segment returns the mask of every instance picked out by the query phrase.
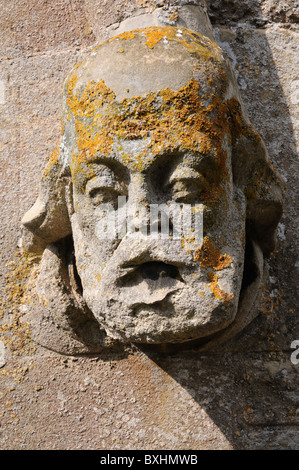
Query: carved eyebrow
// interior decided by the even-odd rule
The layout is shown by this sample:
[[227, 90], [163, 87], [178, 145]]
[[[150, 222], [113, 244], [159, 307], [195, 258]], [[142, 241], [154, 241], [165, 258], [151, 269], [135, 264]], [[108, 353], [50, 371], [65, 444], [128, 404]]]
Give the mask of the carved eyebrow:
[[166, 188], [167, 185], [171, 183], [171, 178], [195, 180], [200, 180], [206, 173], [214, 172], [215, 166], [215, 159], [213, 155], [209, 155], [197, 153], [184, 154], [184, 152], [173, 152], [171, 153], [166, 153], [160, 156], [157, 160], [153, 162], [149, 171], [150, 178], [153, 178], [153, 184], [160, 188]]
[[107, 173], [107, 174], [98, 175], [88, 180], [86, 184], [86, 190], [88, 193], [94, 189], [99, 187], [106, 188], [115, 188], [117, 184], [117, 181], [111, 171], [111, 174]]
[[123, 164], [118, 161], [114, 159], [110, 159], [104, 158], [95, 160], [89, 163], [90, 175], [86, 176], [85, 184], [86, 186], [87, 182], [96, 177], [101, 177], [108, 178], [117, 180], [121, 180], [127, 184], [129, 179], [129, 173], [127, 168]]
[[100, 163], [99, 163], [97, 164], [92, 165], [91, 169], [94, 170], [93, 174], [92, 174], [88, 177], [87, 178], [88, 180], [98, 177], [115, 178], [115, 172], [108, 166], [104, 164]]
[[200, 178], [200, 172], [191, 166], [180, 164], [176, 167], [176, 169], [175, 167], [166, 180], [165, 184], [173, 183], [171, 182], [178, 180], [191, 179], [196, 180]]

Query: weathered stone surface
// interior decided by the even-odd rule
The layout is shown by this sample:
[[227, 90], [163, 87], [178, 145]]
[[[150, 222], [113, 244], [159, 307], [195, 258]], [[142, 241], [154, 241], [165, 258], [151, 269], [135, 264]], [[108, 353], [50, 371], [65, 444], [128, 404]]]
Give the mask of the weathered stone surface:
[[38, 274], [33, 282], [35, 287], [31, 289], [31, 294], [23, 305], [24, 312], [31, 312], [22, 316], [22, 322], [29, 321], [33, 339], [38, 343], [42, 344], [49, 349], [67, 354], [99, 353], [114, 346], [112, 341], [107, 340], [105, 332], [95, 320], [82, 298], [76, 291], [74, 286], [73, 259], [73, 253], [65, 250], [64, 248], [66, 241], [56, 246], [49, 244], [44, 251]]
[[[269, 255], [275, 246], [274, 233], [282, 212], [283, 188], [278, 176], [269, 164], [265, 147], [258, 134], [251, 127], [243, 108], [231, 69], [218, 46], [206, 37], [188, 29], [156, 26], [123, 33], [103, 43], [70, 73], [65, 83], [63, 102], [63, 132], [60, 145], [53, 154], [43, 176], [38, 200], [22, 220], [24, 227], [46, 243], [52, 243], [73, 234], [76, 266], [82, 287], [82, 295], [91, 311], [110, 337], [127, 342], [163, 344], [188, 342], [207, 337], [210, 345], [218, 342], [210, 335], [229, 338], [248, 324], [257, 313], [260, 285], [265, 282], [263, 254]], [[116, 201], [120, 197], [125, 199], [125, 210], [133, 215], [143, 207], [145, 215], [141, 223], [147, 226], [152, 216], [146, 209], [154, 204], [176, 204], [181, 218], [181, 204], [201, 204], [203, 215], [203, 240], [197, 239], [197, 231], [185, 233], [176, 240], [142, 233], [136, 229], [119, 236], [113, 227], [107, 227], [107, 233], [101, 233], [109, 203], [113, 214], [119, 221], [121, 209]], [[169, 214], [173, 232], [177, 230], [174, 214]], [[41, 330], [45, 329], [45, 324], [34, 322]], [[53, 304], [53, 318], [59, 305]], [[36, 282], [41, 285], [44, 278], [39, 277]], [[53, 299], [60, 298], [55, 292]], [[62, 323], [60, 331], [66, 330]]]
[[92, 29], [86, 18], [86, 14], [79, 0], [73, 0], [70, 2], [63, 0], [58, 0], [57, 2], [33, 0], [30, 4], [23, 0], [18, 0], [15, 2], [7, 2], [2, 5], [1, 26], [2, 35], [1, 52], [2, 57], [11, 59], [16, 56], [29, 55], [58, 50], [67, 50], [74, 47], [79, 46], [83, 47], [92, 44], [94, 40]]
[[[296, 105], [296, 89], [298, 62], [298, 54], [297, 35], [283, 29], [272, 29], [252, 31], [245, 28], [241, 28], [234, 31], [232, 36], [227, 37], [227, 29], [218, 28], [215, 32], [221, 46], [226, 50], [234, 64], [242, 94], [247, 109], [255, 127], [259, 126], [261, 134], [265, 141], [271, 160], [279, 170], [287, 185], [285, 211], [278, 230], [278, 251], [270, 264], [271, 296], [276, 305], [275, 310], [279, 314], [281, 326], [277, 326], [278, 330], [284, 325], [283, 329], [284, 333], [281, 337], [284, 349], [288, 348], [298, 328], [295, 313], [297, 306], [297, 299], [295, 295], [298, 271], [296, 265], [298, 257], [297, 244], [293, 242], [296, 238], [297, 206], [296, 190], [298, 175], [297, 168], [298, 128], [298, 105]], [[258, 101], [254, 98], [256, 94]]]
[[213, 31], [207, 13], [207, 9], [197, 5], [188, 4], [166, 8], [158, 8], [146, 10], [145, 14], [142, 9], [137, 16], [130, 16], [119, 23], [111, 25], [107, 30], [111, 37], [133, 29], [142, 28], [153, 26], [157, 27], [166, 26], [171, 26], [182, 27], [199, 32], [213, 40]]
[[0, 368], [4, 366], [5, 366], [6, 362], [6, 350], [5, 345], [1, 340], [0, 342]]
[[[137, 350], [131, 351], [124, 355], [99, 358], [68, 358], [48, 353], [44, 350], [37, 353], [34, 367], [27, 372], [24, 382], [17, 385], [7, 396], [11, 402], [3, 405], [2, 426], [5, 430], [1, 438], [2, 449], [153, 449], [193, 450], [200, 449], [298, 449], [298, 441], [296, 407], [296, 369], [288, 359], [272, 360], [269, 353], [247, 354], [244, 361], [244, 354], [193, 357], [185, 355], [149, 357]], [[5, 391], [4, 380], [0, 386]]]
[[290, 25], [298, 23], [299, 15], [299, 6], [297, 0], [249, 0], [241, 3], [235, 0], [210, 0], [209, 4], [210, 6], [209, 12], [211, 20], [221, 24], [225, 24], [248, 23], [257, 26], [262, 26], [268, 23], [276, 22], [277, 23], [282, 23], [289, 27]]

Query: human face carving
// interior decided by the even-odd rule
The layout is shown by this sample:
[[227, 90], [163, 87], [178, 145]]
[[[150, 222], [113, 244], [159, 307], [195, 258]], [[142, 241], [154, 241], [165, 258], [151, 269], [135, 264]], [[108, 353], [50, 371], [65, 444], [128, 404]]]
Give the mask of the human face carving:
[[[55, 326], [59, 338], [65, 334], [65, 324], [69, 322], [71, 343], [85, 321], [93, 343], [95, 336], [103, 350], [101, 324], [109, 336], [126, 342], [163, 343], [162, 350], [174, 350], [168, 343], [182, 343], [201, 338], [200, 347], [207, 348], [225, 341], [240, 332], [258, 313], [259, 296], [266, 274], [264, 255], [269, 255], [275, 247], [275, 229], [282, 213], [283, 202], [282, 183], [268, 160], [267, 151], [260, 137], [248, 121], [232, 71], [218, 46], [200, 34], [184, 29], [151, 27], [122, 34], [100, 44], [82, 63], [75, 67], [65, 82], [63, 100], [62, 133], [60, 142], [51, 156], [42, 178], [38, 201], [23, 217], [23, 242], [26, 249], [41, 252], [48, 243], [59, 249], [57, 271], [47, 260], [48, 249], [44, 255], [44, 272], [39, 281], [43, 290], [43, 279], [53, 276], [55, 289], [50, 289], [49, 299], [58, 291], [68, 296], [65, 314], [61, 313], [61, 328], [53, 305], [44, 315], [50, 332]], [[150, 223], [159, 230], [159, 225], [149, 210], [150, 205], [162, 205], [167, 207], [174, 205], [198, 205], [203, 214], [203, 239], [187, 232], [180, 238], [176, 237], [176, 219], [171, 212], [172, 233], [165, 235], [162, 216], [159, 234], [146, 231]], [[113, 230], [103, 236], [107, 212], [110, 207], [121, 221], [119, 233]], [[137, 206], [139, 212], [138, 223], [126, 231], [122, 219], [124, 212], [135, 215]], [[38, 336], [44, 334], [48, 345], [48, 329], [45, 333], [38, 306]], [[56, 273], [63, 268], [66, 284], [56, 281]], [[75, 257], [71, 256], [71, 234], [75, 245]], [[82, 300], [75, 265], [82, 282]], [[87, 343], [83, 326], [81, 343]], [[76, 321], [67, 314], [71, 309]], [[245, 219], [247, 228], [245, 249]], [[65, 351], [64, 338], [61, 349]]]
[[[92, 148], [82, 154], [82, 142], [78, 144], [72, 167], [74, 211], [72, 222], [77, 268], [83, 287], [83, 295], [89, 307], [110, 336], [121, 340], [145, 343], [182, 342], [199, 338], [216, 332], [224, 328], [233, 321], [236, 314], [241, 284], [243, 264], [245, 220], [245, 202], [232, 184], [229, 141], [225, 126], [219, 136], [214, 132], [207, 116], [207, 133], [203, 132], [202, 121], [199, 130], [195, 117], [192, 123], [182, 121], [175, 125], [175, 135], [168, 117], [179, 115], [183, 106], [191, 107], [193, 97], [190, 85], [185, 88], [183, 101], [179, 99], [164, 112], [163, 103], [156, 106], [164, 92], [158, 92], [155, 104], [143, 116], [143, 126], [139, 125], [133, 138], [125, 138], [124, 130], [128, 116], [124, 114], [116, 122], [112, 133], [104, 124], [111, 123], [108, 112], [93, 133], [93, 143], [97, 138], [100, 145], [96, 152]], [[106, 213], [102, 208], [107, 204], [112, 205], [116, 213], [121, 210], [117, 205], [118, 197], [126, 198], [126, 208], [143, 206], [146, 219], [147, 207], [152, 204], [201, 204], [204, 216], [204, 242], [199, 244], [195, 237], [179, 239], [156, 237], [139, 232], [129, 232], [119, 239], [117, 235], [104, 238], [98, 233]], [[163, 139], [159, 146], [153, 138], [155, 131], [158, 135], [163, 129]], [[109, 134], [109, 152], [105, 154], [102, 143]], [[160, 123], [148, 131], [148, 122]], [[185, 137], [193, 132], [193, 137], [186, 142]], [[183, 95], [182, 90], [175, 96]]]

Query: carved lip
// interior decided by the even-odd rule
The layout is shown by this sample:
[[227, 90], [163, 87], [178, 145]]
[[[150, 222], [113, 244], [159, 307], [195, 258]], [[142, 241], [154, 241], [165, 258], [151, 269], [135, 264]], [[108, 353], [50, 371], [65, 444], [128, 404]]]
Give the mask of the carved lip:
[[184, 282], [184, 281], [180, 273], [180, 268], [186, 267], [186, 264], [181, 262], [170, 262], [163, 260], [162, 262], [161, 260], [151, 256], [145, 258], [139, 259], [134, 262], [126, 262], [122, 263], [119, 267], [118, 274], [116, 278], [117, 283], [123, 283], [124, 279], [134, 277], [137, 273], [145, 280], [150, 284], [153, 284], [157, 281], [164, 279], [175, 279]]
[[166, 284], [164, 281], [170, 280], [174, 281], [175, 280], [182, 282], [184, 281], [177, 266], [172, 264], [165, 263], [161, 261], [151, 261], [147, 262], [125, 266], [120, 269], [119, 275], [116, 280], [118, 284], [122, 285], [134, 283], [135, 285], [134, 278], [146, 281], [150, 285]]
[[[120, 263], [118, 269], [118, 279], [134, 271], [142, 266], [146, 269], [154, 270], [156, 266], [157, 269], [159, 264], [163, 272], [166, 268], [166, 272], [170, 275], [170, 273], [174, 274], [174, 271], [182, 270], [184, 268], [193, 266], [194, 264], [192, 261], [188, 260], [184, 257], [184, 259], [176, 259], [172, 256], [163, 255], [163, 257], [159, 254], [155, 254], [146, 250], [137, 256], [127, 260]], [[152, 267], [149, 266], [151, 263]], [[177, 271], [176, 273], [175, 276], [177, 275]]]
[[167, 295], [185, 286], [185, 282], [181, 276], [179, 270], [176, 266], [159, 261], [153, 261], [142, 263], [137, 265], [129, 266], [124, 270], [127, 272], [117, 279], [117, 284], [120, 288], [120, 295], [125, 303], [131, 307], [142, 304], [147, 304], [149, 305], [164, 300]]

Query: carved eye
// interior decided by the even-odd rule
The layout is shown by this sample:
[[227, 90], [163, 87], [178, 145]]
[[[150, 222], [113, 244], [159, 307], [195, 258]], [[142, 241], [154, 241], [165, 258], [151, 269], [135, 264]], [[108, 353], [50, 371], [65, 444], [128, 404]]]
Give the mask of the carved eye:
[[187, 180], [183, 180], [181, 181], [177, 181], [171, 186], [172, 198], [174, 201], [179, 202], [184, 202], [189, 203], [199, 198], [200, 193], [199, 189], [197, 185], [194, 181]]
[[86, 193], [90, 199], [93, 205], [97, 206], [101, 204], [111, 204], [114, 206], [117, 202], [118, 196], [124, 194], [123, 188], [121, 186], [113, 175], [102, 175], [104, 176], [99, 176], [89, 181], [86, 186]]
[[89, 196], [93, 204], [97, 206], [97, 205], [102, 204], [109, 204], [109, 203], [114, 205], [118, 197], [121, 193], [115, 189], [113, 188], [106, 188], [103, 187], [99, 188], [94, 188], [89, 192]]
[[204, 176], [200, 173], [192, 168], [178, 166], [170, 176], [167, 184], [166, 185], [166, 189], [170, 190], [171, 192], [172, 199], [177, 202], [181, 202], [190, 203], [198, 199], [205, 186], [206, 181]]

